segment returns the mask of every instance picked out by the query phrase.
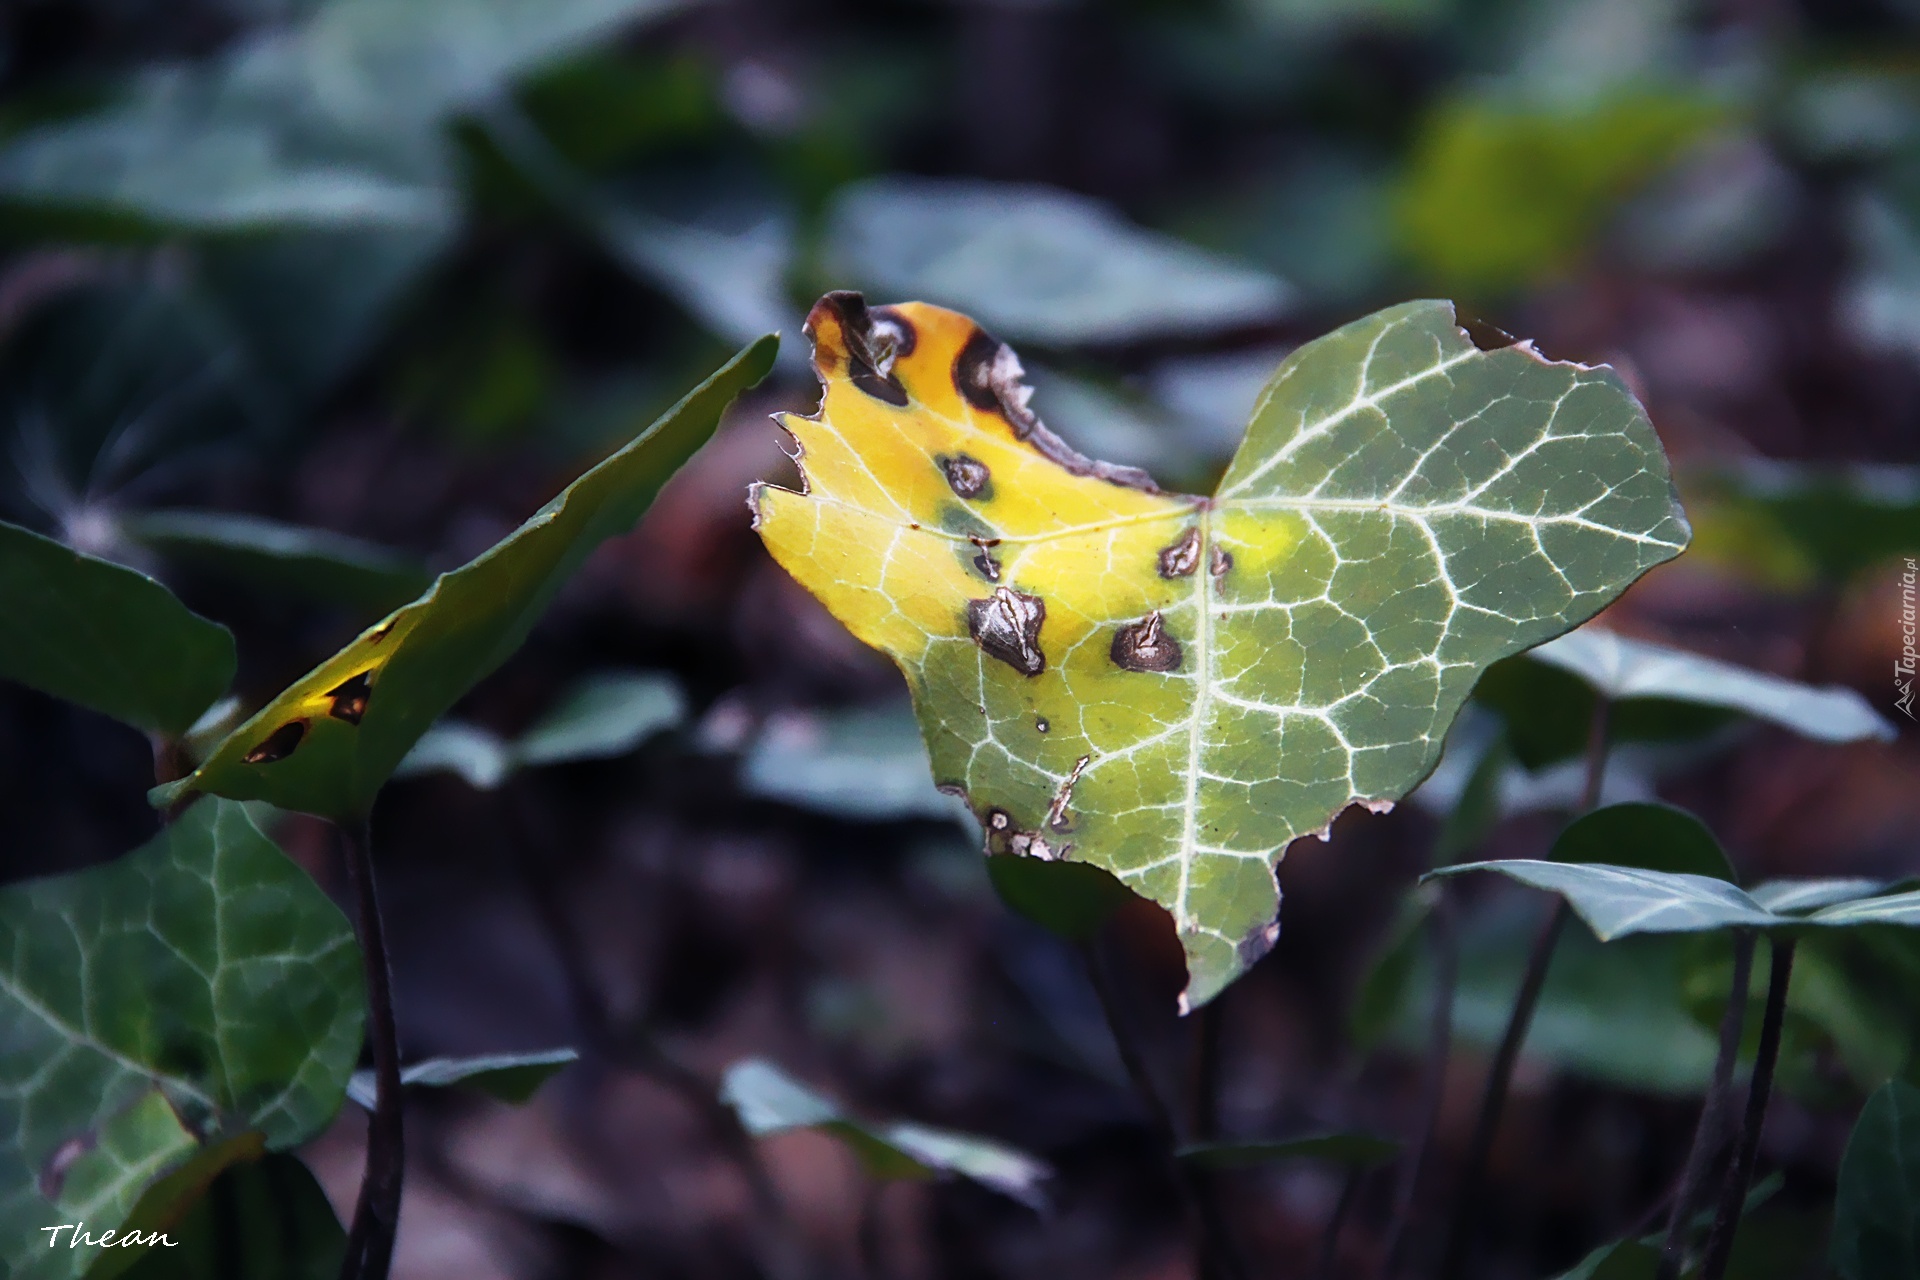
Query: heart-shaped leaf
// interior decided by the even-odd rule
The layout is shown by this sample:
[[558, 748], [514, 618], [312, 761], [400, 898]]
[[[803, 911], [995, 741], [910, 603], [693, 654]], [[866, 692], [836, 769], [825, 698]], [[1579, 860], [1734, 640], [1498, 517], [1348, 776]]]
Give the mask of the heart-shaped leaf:
[[343, 820], [368, 813], [375, 795], [422, 734], [476, 682], [500, 665], [517, 648], [554, 594], [588, 553], [604, 539], [629, 530], [667, 478], [710, 437], [731, 400], [763, 377], [771, 366], [778, 341], [770, 335], [742, 351], [625, 447], [582, 475], [512, 534], [465, 566], [441, 576], [423, 597], [393, 613], [290, 687], [226, 738], [193, 774], [153, 795], [163, 805], [191, 790], [269, 802], [280, 807]]
[[98, 711], [151, 733], [177, 738], [227, 689], [235, 670], [235, 646], [228, 629], [192, 613], [159, 582], [132, 570], [82, 553], [27, 530], [0, 521], [0, 675]]
[[806, 492], [755, 486], [756, 523], [774, 556], [862, 639], [888, 652], [907, 674], [938, 783], [966, 794], [994, 852], [1091, 862], [1170, 910], [1188, 955], [1188, 1005], [1207, 1001], [1272, 945], [1278, 894], [1272, 867], [1290, 840], [1323, 829], [1349, 803], [1384, 809], [1427, 774], [1458, 708], [1485, 666], [1582, 621], [1687, 542], [1658, 441], [1638, 404], [1610, 370], [1548, 362], [1524, 344], [1481, 351], [1440, 301], [1395, 306], [1302, 347], [1284, 361], [1261, 396], [1242, 447], [1212, 498], [1162, 493], [1145, 474], [1084, 458], [1045, 428], [1029, 408], [1016, 356], [965, 317], [918, 303], [870, 311], [856, 294], [831, 294], [809, 316], [824, 401], [818, 417], [785, 419], [800, 447]]
[[1597, 809], [1572, 822], [1557, 838], [1549, 854], [1549, 861], [1565, 863], [1602, 863], [1659, 872], [1691, 875], [1738, 883], [1728, 856], [1710, 830], [1694, 815], [1677, 807], [1658, 803], [1630, 802]]
[[852, 1118], [836, 1104], [803, 1085], [771, 1063], [749, 1058], [729, 1067], [721, 1088], [721, 1100], [734, 1108], [745, 1130], [758, 1137], [800, 1129], [816, 1129], [839, 1138], [857, 1155], [870, 1175], [881, 1178], [916, 1180], [943, 1174], [959, 1175], [1040, 1210], [1046, 1204], [1041, 1185], [1052, 1173], [1045, 1163], [994, 1140], [905, 1122], [871, 1124]]
[[271, 1148], [285, 1148], [315, 1134], [337, 1110], [360, 1045], [364, 1006], [357, 949], [347, 920], [308, 876], [256, 829], [241, 805], [209, 799], [193, 806], [145, 847], [111, 864], [65, 877], [28, 882], [0, 892], [0, 1134], [0, 1255], [16, 1280], [64, 1280], [85, 1270], [93, 1249], [48, 1249], [39, 1227], [85, 1219], [94, 1231], [120, 1225], [150, 1182], [225, 1137], [257, 1130]]
[[1840, 1166], [1830, 1250], [1831, 1264], [1844, 1280], [1879, 1280], [1920, 1274], [1920, 1090], [1900, 1081], [1891, 1081], [1869, 1098], [1857, 1121]]

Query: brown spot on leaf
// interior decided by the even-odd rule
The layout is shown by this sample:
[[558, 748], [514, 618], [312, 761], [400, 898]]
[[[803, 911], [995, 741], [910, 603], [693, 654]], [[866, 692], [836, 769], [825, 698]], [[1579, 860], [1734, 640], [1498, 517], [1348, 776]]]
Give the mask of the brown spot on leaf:
[[1079, 758], [1070, 774], [1061, 784], [1050, 803], [1045, 825], [1052, 830], [1064, 832], [1071, 830], [1071, 822], [1068, 816], [1068, 809], [1074, 788], [1092, 758], [1084, 754]]
[[1050, 723], [1048, 719], [1044, 717], [1038, 717], [1036, 720], [1036, 730], [1042, 734], [1047, 734], [1050, 730]]
[[965, 454], [942, 456], [936, 460], [953, 492], [962, 499], [973, 499], [982, 495], [987, 489], [991, 480], [991, 474], [987, 465]]
[[358, 726], [361, 722], [369, 704], [371, 693], [371, 671], [364, 671], [344, 682], [326, 694], [332, 701], [328, 716]]
[[1165, 631], [1161, 614], [1157, 610], [1141, 620], [1122, 627], [1115, 633], [1110, 653], [1113, 662], [1123, 669], [1138, 672], [1164, 673], [1180, 669], [1183, 657], [1182, 649], [1177, 640]]
[[1179, 540], [1161, 550], [1158, 557], [1158, 569], [1161, 577], [1169, 579], [1191, 575], [1198, 567], [1201, 549], [1201, 534], [1198, 526], [1190, 526]]
[[969, 540], [977, 549], [977, 553], [972, 559], [973, 566], [991, 582], [1000, 582], [1001, 566], [991, 553], [991, 548], [999, 544], [1000, 539], [985, 539], [970, 535]]
[[990, 832], [1004, 832], [1012, 828], [1012, 819], [1004, 809], [994, 808], [988, 811], [985, 820], [985, 825]]
[[1211, 547], [1209, 569], [1210, 574], [1216, 581], [1223, 578], [1232, 569], [1233, 561], [1231, 554], [1216, 544]]
[[1039, 632], [1045, 618], [1044, 600], [1001, 586], [988, 598], [969, 601], [967, 607], [968, 625], [971, 636], [985, 653], [1006, 663], [1027, 676], [1037, 676], [1045, 670], [1045, 657], [1039, 646]]
[[1236, 948], [1236, 955], [1242, 969], [1250, 968], [1273, 949], [1281, 930], [1277, 921], [1263, 926], [1257, 926], [1241, 939]]
[[862, 294], [850, 291], [835, 291], [824, 296], [816, 306], [828, 308], [837, 316], [846, 347], [848, 363], [847, 374], [853, 385], [874, 398], [898, 407], [905, 407], [909, 402], [905, 389], [891, 371], [903, 330], [900, 317], [870, 312]]
[[298, 719], [283, 724], [257, 746], [243, 757], [245, 764], [267, 764], [277, 762], [291, 755], [303, 740], [308, 728], [308, 720]]
[[952, 375], [956, 388], [964, 400], [976, 409], [1000, 416], [1011, 428], [1015, 438], [1031, 445], [1037, 452], [1075, 475], [1095, 477], [1112, 483], [1152, 493], [1161, 491], [1146, 471], [1092, 459], [1075, 450], [1045, 426], [1028, 405], [1032, 391], [1023, 381], [1024, 370], [1014, 350], [977, 327], [956, 357]]

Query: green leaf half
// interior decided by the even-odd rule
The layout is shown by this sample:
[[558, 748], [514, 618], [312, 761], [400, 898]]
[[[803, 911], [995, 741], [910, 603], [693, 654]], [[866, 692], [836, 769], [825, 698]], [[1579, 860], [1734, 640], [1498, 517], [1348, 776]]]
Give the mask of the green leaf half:
[[395, 612], [292, 686], [228, 736], [190, 777], [155, 792], [155, 803], [170, 804], [190, 790], [267, 801], [279, 807], [344, 821], [369, 811], [375, 795], [423, 733], [479, 680], [499, 666], [520, 644], [559, 587], [597, 544], [632, 527], [664, 482], [710, 437], [729, 403], [769, 371], [778, 343], [771, 335], [742, 351], [630, 443], [576, 480], [516, 531], [464, 567], [442, 575], [423, 597]]
[[188, 610], [162, 584], [133, 570], [85, 554], [17, 526], [0, 522], [0, 675], [90, 708], [151, 733], [178, 738], [227, 689], [235, 670], [235, 644], [227, 629]]
[[[400, 1079], [404, 1087], [469, 1087], [506, 1102], [519, 1103], [527, 1101], [545, 1080], [579, 1059], [579, 1053], [570, 1047], [543, 1051], [426, 1059], [403, 1068]], [[373, 1071], [356, 1071], [348, 1084], [348, 1097], [371, 1111], [378, 1093]]]
[[241, 805], [210, 799], [191, 807], [145, 847], [107, 866], [0, 890], [0, 1121], [0, 1254], [15, 1280], [65, 1280], [85, 1269], [90, 1250], [48, 1250], [39, 1227], [85, 1218], [95, 1229], [120, 1225], [150, 1182], [224, 1136], [255, 1130], [276, 1150], [304, 1141], [336, 1112], [360, 1046], [364, 1005], [356, 944], [346, 919], [309, 877], [254, 827]]
[[1844, 1280], [1890, 1280], [1895, 1277], [1920, 1275], [1920, 1089], [1894, 1080], [1873, 1094], [1863, 1108], [1841, 1161], [1830, 1246], [1830, 1262]]

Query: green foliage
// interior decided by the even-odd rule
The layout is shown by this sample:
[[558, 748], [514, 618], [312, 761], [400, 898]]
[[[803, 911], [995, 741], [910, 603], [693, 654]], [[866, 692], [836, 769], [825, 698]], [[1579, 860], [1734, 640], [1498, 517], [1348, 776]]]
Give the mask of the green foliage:
[[1552, 104], [1464, 97], [1444, 103], [1432, 113], [1415, 141], [1397, 208], [1401, 244], [1414, 261], [1446, 286], [1481, 298], [1562, 273], [1574, 266], [1616, 204], [1676, 159], [1685, 147], [1725, 115], [1720, 107], [1697, 96], [1672, 91], [1626, 90], [1592, 102]]
[[367, 814], [378, 790], [434, 721], [516, 649], [555, 592], [590, 551], [606, 538], [630, 529], [668, 477], [713, 433], [724, 410], [740, 392], [760, 381], [772, 365], [778, 339], [767, 337], [741, 352], [626, 446], [576, 480], [510, 536], [462, 568], [442, 575], [424, 596], [387, 618], [284, 692], [233, 732], [191, 776], [155, 792], [156, 803], [169, 804], [194, 791], [269, 801], [277, 806], [343, 820]]
[[8, 1045], [0, 1080], [0, 1129], [12, 1136], [0, 1152], [0, 1237], [15, 1280], [50, 1280], [79, 1275], [93, 1255], [87, 1248], [47, 1250], [40, 1226], [83, 1218], [101, 1228], [122, 1223], [150, 1182], [207, 1145], [256, 1129], [270, 1148], [283, 1149], [314, 1135], [337, 1110], [360, 1044], [363, 1011], [358, 952], [346, 921], [321, 891], [254, 827], [241, 805], [210, 798], [194, 805], [144, 848], [102, 868], [0, 890], [0, 1041]]
[[1844, 1280], [1884, 1280], [1920, 1274], [1920, 1090], [1898, 1081], [1886, 1084], [1868, 1100], [1856, 1124], [1841, 1163], [1830, 1249], [1831, 1264]]
[[925, 749], [910, 709], [904, 704], [774, 716], [742, 757], [740, 784], [751, 794], [858, 821], [919, 818], [970, 821], [964, 803], [937, 790], [930, 775]]
[[1827, 469], [1756, 461], [1741, 466], [1689, 476], [1687, 489], [1699, 498], [1699, 553], [1705, 562], [1732, 567], [1747, 576], [1773, 585], [1803, 590], [1819, 583], [1841, 583], [1920, 546], [1920, 470], [1892, 466]]
[[233, 638], [226, 629], [189, 611], [163, 585], [137, 572], [73, 550], [30, 531], [0, 521], [0, 675], [91, 708], [153, 734], [177, 738], [229, 687], [236, 661]]
[[416, 743], [394, 771], [396, 778], [438, 771], [454, 773], [479, 790], [492, 790], [522, 768], [624, 755], [655, 734], [679, 725], [685, 716], [684, 697], [671, 678], [645, 673], [608, 671], [590, 675], [572, 684], [553, 707], [516, 739], [508, 741], [481, 727], [449, 718], [436, 723]]
[[846, 1144], [871, 1176], [884, 1179], [920, 1180], [944, 1174], [966, 1178], [1039, 1210], [1046, 1205], [1042, 1185], [1051, 1174], [1045, 1164], [1008, 1146], [983, 1138], [901, 1121], [877, 1126], [852, 1118], [837, 1105], [791, 1078], [777, 1067], [760, 1059], [747, 1059], [728, 1067], [720, 1098], [735, 1110], [743, 1127], [753, 1136], [766, 1136], [801, 1129], [822, 1130]]
[[[241, 1163], [225, 1170], [168, 1234], [176, 1247], [147, 1249], [125, 1276], [125, 1280], [201, 1280], [212, 1275], [237, 1274], [249, 1280], [331, 1280], [338, 1272], [347, 1240], [328, 1200], [308, 1168], [293, 1154], [268, 1153], [256, 1162]], [[86, 1280], [107, 1280], [97, 1266]]]

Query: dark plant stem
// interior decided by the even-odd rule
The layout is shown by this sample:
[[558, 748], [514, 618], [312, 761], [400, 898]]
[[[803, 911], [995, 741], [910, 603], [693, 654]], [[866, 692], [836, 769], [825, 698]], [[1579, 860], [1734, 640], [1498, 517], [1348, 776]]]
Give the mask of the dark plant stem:
[[364, 1175], [340, 1273], [341, 1280], [385, 1280], [389, 1273], [399, 1218], [404, 1174], [404, 1131], [397, 1028], [394, 1014], [390, 964], [374, 882], [369, 822], [362, 818], [338, 827], [345, 874], [354, 900], [356, 928], [361, 946], [368, 1001], [367, 1031], [377, 1086], [376, 1103], [369, 1120]]
[[1739, 1141], [1723, 1187], [1700, 1274], [1702, 1280], [1720, 1280], [1725, 1274], [1754, 1167], [1764, 1124], [1778, 1055], [1796, 945], [1790, 937], [1771, 938], [1769, 983], [1754, 1067]]
[[[1573, 912], [1564, 899], [1559, 899], [1534, 943], [1505, 1031], [1490, 1066], [1482, 1101], [1461, 1174], [1440, 1272], [1441, 1280], [1458, 1280], [1464, 1269], [1484, 1175], [1521, 1048], [1524, 1044], [1557, 944]], [[1585, 754], [1585, 777], [1576, 812], [1585, 813], [1598, 804], [1604, 780], [1609, 741], [1611, 705], [1607, 698], [1596, 696]]]
[[1342, 1230], [1358, 1199], [1360, 1189], [1368, 1171], [1363, 1168], [1354, 1168], [1348, 1173], [1323, 1233], [1321, 1250], [1315, 1272], [1316, 1280], [1331, 1280], [1338, 1254], [1338, 1243]]
[[1217, 1203], [1207, 1195], [1192, 1169], [1178, 1157], [1179, 1133], [1172, 1110], [1161, 1095], [1128, 1028], [1115, 991], [1094, 943], [1081, 943], [1083, 960], [1130, 1083], [1148, 1114], [1195, 1227], [1202, 1280], [1245, 1280], [1245, 1273], [1232, 1244]]
[[1726, 1141], [1732, 1090], [1732, 1076], [1742, 1037], [1756, 937], [1748, 929], [1735, 932], [1731, 992], [1719, 1029], [1718, 1049], [1709, 1091], [1703, 1103], [1693, 1140], [1671, 1204], [1655, 1280], [1676, 1280], [1684, 1269], [1688, 1231]]
[[1451, 1032], [1457, 981], [1458, 945], [1454, 903], [1442, 884], [1427, 923], [1427, 937], [1432, 956], [1434, 985], [1421, 1106], [1421, 1126], [1412, 1149], [1403, 1155], [1396, 1184], [1391, 1232], [1380, 1275], [1390, 1277], [1400, 1269], [1413, 1236], [1416, 1198], [1431, 1155], [1443, 1105], [1446, 1075], [1451, 1053]]

